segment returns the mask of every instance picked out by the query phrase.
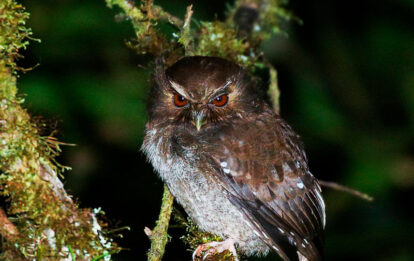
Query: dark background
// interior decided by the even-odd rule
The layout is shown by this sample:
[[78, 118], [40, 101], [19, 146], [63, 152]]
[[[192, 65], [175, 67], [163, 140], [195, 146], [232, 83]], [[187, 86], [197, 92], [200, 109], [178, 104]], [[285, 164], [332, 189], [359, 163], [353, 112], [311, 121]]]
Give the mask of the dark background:
[[[414, 15], [414, 1], [407, 0], [319, 1], [297, 1], [291, 1], [288, 8], [304, 21], [303, 27], [293, 22], [286, 27], [289, 37], [276, 36], [264, 45], [265, 54], [277, 69], [281, 92], [281, 114], [303, 138], [310, 161], [311, 170], [318, 178], [335, 181], [371, 194], [376, 198], [375, 202], [369, 203], [343, 193], [326, 189], [324, 195], [327, 205], [326, 253], [327, 260], [414, 260], [414, 225], [412, 211], [413, 206], [414, 178], [414, 34], [412, 23]], [[23, 1], [31, 15], [29, 25], [42, 43], [32, 42], [20, 64], [27, 67], [40, 64], [34, 71], [21, 75], [18, 84], [21, 92], [26, 94], [26, 105], [33, 116], [43, 115], [43, 120], [57, 125], [59, 140], [76, 143], [77, 147], [66, 147], [58, 161], [73, 168], [66, 176], [64, 181], [69, 192], [75, 196], [83, 207], [102, 207], [113, 227], [130, 226], [132, 231], [125, 233], [119, 244], [128, 249], [114, 256], [114, 260], [143, 260], [150, 243], [143, 232], [144, 226], [153, 227], [158, 214], [163, 185], [139, 151], [142, 140], [146, 115], [145, 106], [150, 71], [146, 67], [150, 57], [138, 56], [123, 43], [134, 36], [132, 27], [128, 22], [116, 23], [114, 17], [118, 11], [108, 9], [103, 1], [49, 0]], [[223, 17], [226, 3], [219, 1], [193, 1], [195, 16], [199, 20]], [[171, 229], [172, 242], [168, 245], [165, 260], [190, 260], [191, 253], [187, 251], [179, 237], [183, 230]], [[165, 1], [155, 1], [173, 14], [182, 16], [189, 1]], [[266, 260], [278, 260], [274, 255]]]

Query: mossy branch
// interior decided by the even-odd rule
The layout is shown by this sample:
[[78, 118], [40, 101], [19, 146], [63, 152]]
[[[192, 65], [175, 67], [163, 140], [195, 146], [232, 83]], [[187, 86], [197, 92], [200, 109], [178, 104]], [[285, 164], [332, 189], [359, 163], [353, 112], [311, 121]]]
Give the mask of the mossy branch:
[[162, 259], [168, 239], [168, 229], [170, 218], [173, 208], [173, 202], [174, 198], [168, 189], [168, 187], [164, 184], [164, 191], [162, 201], [161, 209], [158, 220], [157, 220], [155, 228], [151, 231], [149, 228], [145, 228], [145, 232], [151, 240], [151, 247], [148, 253], [148, 261], [159, 261]]
[[55, 158], [59, 153], [61, 143], [52, 137], [43, 137], [39, 135], [38, 128], [22, 105], [24, 101], [18, 94], [16, 83], [16, 76], [19, 69], [16, 64], [16, 59], [22, 58], [18, 51], [27, 47], [32, 34], [31, 29], [26, 27], [26, 21], [29, 16], [22, 5], [13, 0], [3, 0], [0, 4], [0, 195], [7, 199], [9, 207], [4, 211], [0, 209], [0, 222], [2, 226], [0, 233], [3, 242], [1, 246], [1, 260], [56, 260], [70, 257], [69, 248], [78, 259], [91, 259], [95, 257], [118, 251], [118, 247], [106, 235], [101, 223], [97, 220], [98, 211], [93, 211], [89, 209], [80, 209], [66, 192], [62, 183], [58, 177], [66, 169], [56, 162]]

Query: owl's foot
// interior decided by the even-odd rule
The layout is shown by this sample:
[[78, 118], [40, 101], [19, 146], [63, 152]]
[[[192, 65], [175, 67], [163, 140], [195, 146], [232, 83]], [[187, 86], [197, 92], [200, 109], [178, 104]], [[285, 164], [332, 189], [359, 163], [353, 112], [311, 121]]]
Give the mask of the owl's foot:
[[208, 260], [208, 256], [212, 256], [216, 255], [221, 254], [227, 251], [230, 253], [233, 261], [239, 261], [239, 259], [235, 248], [233, 239], [230, 239], [230, 238], [220, 242], [215, 241], [199, 245], [193, 254], [193, 261], [202, 260]]

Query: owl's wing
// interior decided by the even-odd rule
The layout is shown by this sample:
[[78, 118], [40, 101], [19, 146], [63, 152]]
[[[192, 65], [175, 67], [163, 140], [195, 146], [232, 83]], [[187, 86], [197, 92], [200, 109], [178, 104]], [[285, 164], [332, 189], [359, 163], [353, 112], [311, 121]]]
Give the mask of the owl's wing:
[[229, 193], [232, 203], [239, 207], [265, 242], [286, 260], [298, 260], [298, 252], [310, 261], [321, 259], [322, 240], [325, 223], [325, 209], [320, 187], [317, 181], [308, 170], [307, 160], [298, 137], [284, 121], [278, 117], [262, 115], [262, 117], [255, 118], [235, 126], [222, 134], [219, 141], [210, 143], [214, 146], [208, 151], [215, 151], [208, 156], [209, 166], [213, 166], [216, 177]]

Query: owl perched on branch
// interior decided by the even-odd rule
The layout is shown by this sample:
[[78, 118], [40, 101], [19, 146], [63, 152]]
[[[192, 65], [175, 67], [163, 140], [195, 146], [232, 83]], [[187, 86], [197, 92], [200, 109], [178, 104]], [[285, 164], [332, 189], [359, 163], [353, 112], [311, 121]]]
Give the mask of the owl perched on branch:
[[245, 255], [264, 255], [271, 251], [275, 251], [285, 260], [304, 260], [313, 261], [322, 259], [322, 240], [325, 223], [325, 208], [318, 181], [309, 171], [306, 156], [298, 135], [272, 109], [259, 85], [252, 81], [240, 66], [221, 58], [196, 56], [183, 58], [167, 69], [158, 63], [155, 74], [155, 83], [150, 95], [149, 110], [149, 117], [142, 149], [158, 173], [168, 186], [171, 192], [200, 229], [213, 233], [222, 237], [225, 241], [208, 243], [197, 248], [193, 256], [201, 255], [204, 250], [211, 251], [211, 246], [217, 251], [229, 250], [236, 256], [236, 250]]

